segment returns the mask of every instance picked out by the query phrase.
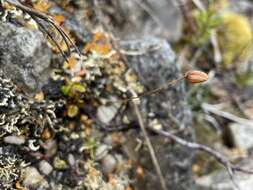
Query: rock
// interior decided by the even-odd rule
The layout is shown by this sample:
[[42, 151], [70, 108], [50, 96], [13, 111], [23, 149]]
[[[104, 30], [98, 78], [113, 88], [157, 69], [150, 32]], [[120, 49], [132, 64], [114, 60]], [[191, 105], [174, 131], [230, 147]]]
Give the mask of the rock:
[[252, 140], [253, 133], [253, 129], [252, 125], [245, 125], [234, 123], [228, 126], [231, 131], [232, 138], [234, 142], [235, 146], [241, 149], [246, 151], [252, 148], [253, 148], [253, 138]]
[[[230, 177], [229, 176], [227, 172], [227, 170], [223, 169], [224, 170], [220, 170], [206, 176], [201, 177], [197, 179], [196, 178], [196, 183], [199, 190], [233, 190], [235, 189]], [[235, 173], [235, 179], [240, 188], [244, 190], [251, 190], [253, 186], [253, 176], [248, 174], [243, 174], [239, 172], [237, 173]], [[248, 160], [241, 164], [242, 169], [243, 168], [247, 168], [247, 170], [250, 170], [250, 168], [253, 168], [253, 164], [251, 160]]]
[[[150, 34], [165, 38], [171, 41], [177, 41], [181, 37], [183, 25], [183, 20], [182, 16], [178, 7], [173, 0], [158, 0], [160, 1], [149, 0], [142, 2], [135, 0], [133, 1], [120, 1], [117, 3], [113, 2], [109, 3], [105, 0], [103, 5], [101, 2], [101, 6], [104, 7], [104, 14], [109, 16], [113, 23], [115, 27], [113, 31], [119, 34], [117, 35], [123, 38], [130, 35], [132, 36], [139, 37]], [[105, 9], [108, 7], [109, 10]]]
[[75, 158], [73, 154], [69, 154], [68, 157], [68, 163], [71, 165], [69, 166], [74, 166], [76, 162]]
[[[130, 52], [142, 52], [135, 55], [127, 55], [128, 66], [137, 74], [141, 83], [149, 90], [165, 85], [169, 81], [178, 78], [180, 74], [180, 69], [176, 63], [176, 56], [168, 43], [162, 39], [150, 37], [134, 40], [121, 42], [121, 48]], [[192, 135], [194, 130], [190, 127], [191, 121], [191, 113], [186, 102], [186, 96], [184, 82], [179, 82], [174, 86], [151, 96], [141, 98], [140, 111], [142, 112], [143, 120], [147, 125], [155, 119], [161, 124], [164, 130], [170, 130], [182, 128], [186, 130], [179, 135], [186, 140], [193, 141]], [[194, 154], [192, 150], [172, 143], [161, 136], [150, 133], [150, 138], [167, 184], [167, 189], [186, 190], [184, 189], [190, 190], [195, 189], [194, 186], [191, 170], [192, 161]], [[147, 189], [145, 190], [161, 189], [160, 183], [150, 158], [150, 154], [146, 146], [138, 151], [139, 152], [134, 151], [138, 144], [138, 139], [143, 139], [142, 135], [133, 129], [124, 135], [126, 139], [124, 150], [128, 154], [129, 158], [144, 168], [144, 178], [134, 184], [135, 189]], [[174, 120], [180, 121], [180, 126], [176, 125], [173, 121]]]
[[96, 150], [95, 155], [96, 160], [100, 160], [108, 154], [109, 150], [110, 149], [108, 145], [102, 144], [101, 145], [100, 144]]
[[40, 160], [39, 167], [40, 171], [45, 175], [48, 175], [52, 172], [53, 168], [47, 161], [43, 160], [41, 162]]
[[85, 10], [76, 10], [70, 14], [71, 13], [69, 13], [57, 6], [56, 7], [52, 7], [49, 11], [51, 14], [60, 15], [64, 16], [65, 20], [64, 23], [64, 27], [70, 31], [71, 31], [71, 34], [79, 41], [84, 43], [88, 43], [87, 42], [90, 37], [90, 31], [87, 30], [86, 24], [87, 20], [85, 20], [86, 18], [84, 17], [85, 13], [86, 15]]
[[3, 70], [3, 73], [10, 78], [24, 90], [30, 93], [34, 92], [42, 87], [46, 82], [49, 78], [50, 73], [49, 70], [51, 55], [51, 50], [46, 44], [45, 38], [41, 32], [36, 30], [31, 30], [23, 27], [19, 27], [13, 24], [9, 23], [0, 22], [0, 70]]
[[250, 15], [252, 18], [253, 11], [253, 7], [252, 2], [251, 2], [247, 0], [239, 0], [241, 1], [234, 0], [230, 0], [229, 7], [230, 10], [240, 13]]
[[108, 154], [102, 159], [102, 163], [103, 171], [105, 174], [109, 174], [113, 172], [116, 168], [117, 164], [117, 159], [116, 161], [115, 157], [110, 154]]
[[25, 138], [22, 136], [7, 136], [3, 138], [4, 142], [10, 144], [21, 145], [25, 143]]
[[109, 124], [109, 123], [115, 116], [118, 110], [119, 109], [115, 106], [100, 106], [97, 110], [97, 116], [100, 121], [105, 124]]
[[48, 186], [49, 186], [47, 182], [43, 177], [38, 171], [36, 168], [32, 167], [27, 167], [24, 172], [24, 176], [23, 185], [28, 188], [31, 189], [37, 188], [41, 187], [39, 188], [45, 187], [43, 188], [48, 188]]

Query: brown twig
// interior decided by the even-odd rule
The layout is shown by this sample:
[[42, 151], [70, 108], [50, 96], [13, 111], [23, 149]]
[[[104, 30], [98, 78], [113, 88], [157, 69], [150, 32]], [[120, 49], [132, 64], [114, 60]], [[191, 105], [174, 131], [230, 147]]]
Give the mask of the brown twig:
[[240, 189], [234, 177], [234, 172], [240, 172], [248, 174], [253, 174], [253, 171], [246, 170], [237, 166], [233, 165], [226, 157], [217, 151], [207, 146], [200, 144], [192, 142], [187, 141], [169, 132], [161, 130], [158, 130], [151, 127], [148, 127], [149, 130], [158, 134], [166, 137], [183, 146], [196, 150], [205, 152], [212, 156], [221, 164], [226, 168], [231, 179], [236, 189]]
[[190, 12], [187, 5], [188, 1], [187, 3], [188, 0], [175, 0], [175, 1], [179, 7], [180, 10], [185, 20], [189, 27], [189, 30], [192, 32], [196, 32], [197, 30], [196, 25], [194, 21], [192, 15], [191, 17]]
[[129, 98], [121, 100], [120, 101], [120, 102], [125, 103], [129, 102], [129, 101], [138, 99], [144, 97], [149, 96], [153, 94], [155, 94], [164, 90], [168, 89], [168, 88], [173, 86], [177, 83], [185, 78], [185, 74], [184, 76], [182, 76], [174, 80], [170, 81], [164, 85], [149, 91], [145, 92], [142, 93], [137, 96], [136, 96]]
[[133, 104], [135, 112], [136, 115], [139, 123], [139, 125], [143, 134], [148, 147], [151, 158], [156, 171], [160, 181], [161, 186], [163, 190], [168, 190], [166, 184], [165, 180], [163, 175], [159, 164], [157, 158], [152, 144], [148, 135], [148, 133], [144, 125], [144, 121], [143, 120], [137, 104], [137, 103], [133, 101]]

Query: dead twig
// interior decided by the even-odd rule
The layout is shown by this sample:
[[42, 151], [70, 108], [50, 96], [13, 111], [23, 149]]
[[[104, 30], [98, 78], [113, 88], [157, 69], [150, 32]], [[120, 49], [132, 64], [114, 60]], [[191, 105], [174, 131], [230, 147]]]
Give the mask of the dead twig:
[[119, 100], [123, 103], [126, 103], [132, 100], [138, 99], [144, 97], [152, 95], [167, 89], [172, 86], [173, 86], [180, 81], [184, 79], [185, 79], [185, 75], [183, 76], [182, 76], [174, 80], [170, 81], [169, 80], [167, 84], [166, 82], [166, 84], [154, 89], [143, 93], [138, 95], [139, 96], [133, 96], [133, 97], [121, 100]]
[[151, 127], [148, 127], [149, 130], [158, 134], [166, 137], [179, 144], [188, 148], [196, 150], [205, 152], [212, 156], [221, 164], [225, 167], [228, 172], [229, 175], [231, 180], [234, 185], [235, 189], [239, 190], [240, 188], [237, 183], [234, 176], [234, 172], [240, 172], [248, 174], [253, 174], [253, 171], [246, 170], [237, 166], [235, 166], [223, 155], [217, 151], [207, 146], [200, 144], [192, 142], [187, 141], [169, 132], [162, 130], [158, 130]]
[[228, 112], [223, 111], [218, 108], [217, 106], [205, 103], [203, 103], [202, 106], [201, 106], [204, 111], [212, 113], [216, 115], [218, 115], [222, 117], [235, 122], [240, 124], [245, 125], [252, 127], [253, 127], [253, 121], [251, 120], [245, 119], [237, 116]]
[[144, 125], [144, 121], [143, 120], [137, 104], [137, 103], [133, 101], [134, 110], [138, 120], [141, 130], [143, 134], [148, 147], [151, 158], [156, 171], [159, 178], [160, 182], [161, 185], [163, 190], [168, 190], [166, 186], [166, 183], [163, 175], [159, 164], [153, 147], [149, 137], [148, 134], [148, 133]]
[[189, 30], [192, 32], [196, 32], [197, 30], [197, 28], [193, 18], [190, 14], [189, 7], [187, 6], [188, 0], [175, 0], [175, 4], [177, 4], [185, 20], [189, 27]]

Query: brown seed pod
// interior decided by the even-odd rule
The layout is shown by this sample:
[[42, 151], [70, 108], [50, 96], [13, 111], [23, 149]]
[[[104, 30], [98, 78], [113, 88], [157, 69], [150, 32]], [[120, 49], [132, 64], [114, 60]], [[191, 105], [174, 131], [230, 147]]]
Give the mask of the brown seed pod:
[[204, 82], [208, 80], [208, 76], [205, 72], [194, 70], [190, 71], [188, 71], [185, 75], [185, 79], [191, 83], [200, 83]]

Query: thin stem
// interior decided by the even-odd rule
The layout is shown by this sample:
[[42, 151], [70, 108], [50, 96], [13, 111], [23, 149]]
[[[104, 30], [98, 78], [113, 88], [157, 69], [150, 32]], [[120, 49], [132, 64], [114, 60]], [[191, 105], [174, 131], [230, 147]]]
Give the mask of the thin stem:
[[143, 134], [148, 147], [151, 158], [156, 171], [158, 176], [163, 190], [168, 190], [166, 186], [166, 183], [163, 175], [159, 164], [154, 150], [153, 146], [146, 130], [144, 124], [142, 117], [137, 104], [133, 100], [133, 104], [136, 115], [141, 129]]

